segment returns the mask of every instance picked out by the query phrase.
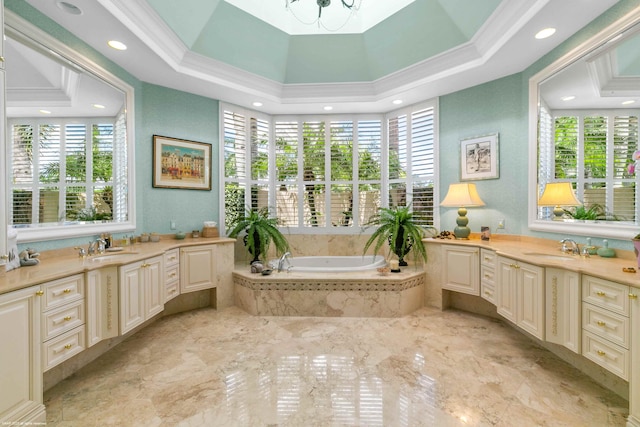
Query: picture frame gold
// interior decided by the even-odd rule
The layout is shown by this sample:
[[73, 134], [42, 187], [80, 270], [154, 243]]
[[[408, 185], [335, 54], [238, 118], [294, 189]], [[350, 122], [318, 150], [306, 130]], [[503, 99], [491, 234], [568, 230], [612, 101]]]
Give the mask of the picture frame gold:
[[162, 188], [200, 190], [210, 191], [212, 187], [211, 172], [211, 155], [212, 149], [211, 144], [157, 135], [153, 135], [153, 188]]

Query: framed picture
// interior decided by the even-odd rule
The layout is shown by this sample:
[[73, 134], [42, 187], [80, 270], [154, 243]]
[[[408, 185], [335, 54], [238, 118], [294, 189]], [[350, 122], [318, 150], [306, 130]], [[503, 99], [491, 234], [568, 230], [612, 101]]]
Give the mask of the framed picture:
[[210, 144], [154, 135], [153, 140], [153, 187], [160, 188], [188, 189], [197, 190], [211, 190], [211, 153], [212, 149]]
[[461, 181], [489, 179], [494, 179], [499, 178], [499, 149], [498, 145], [499, 133], [460, 140], [461, 176]]

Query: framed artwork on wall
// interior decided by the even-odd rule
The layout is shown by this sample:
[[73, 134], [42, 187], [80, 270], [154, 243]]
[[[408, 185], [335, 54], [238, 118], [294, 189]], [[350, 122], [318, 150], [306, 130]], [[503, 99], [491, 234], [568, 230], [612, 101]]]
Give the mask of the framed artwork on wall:
[[210, 144], [154, 135], [153, 140], [153, 187], [158, 188], [188, 189], [195, 190], [211, 190], [211, 153], [212, 149]]
[[495, 133], [487, 135], [460, 140], [461, 179], [461, 181], [465, 181], [489, 179], [495, 179], [499, 178], [499, 133]]

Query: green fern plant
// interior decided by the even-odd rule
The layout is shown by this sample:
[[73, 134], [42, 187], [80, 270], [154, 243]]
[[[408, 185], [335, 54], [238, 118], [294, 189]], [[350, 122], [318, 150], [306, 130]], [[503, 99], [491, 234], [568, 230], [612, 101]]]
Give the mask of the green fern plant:
[[258, 210], [247, 209], [246, 213], [238, 218], [230, 224], [231, 229], [228, 233], [228, 237], [235, 238], [241, 233], [245, 232], [244, 242], [247, 249], [255, 258], [250, 262], [259, 261], [259, 256], [262, 254], [266, 255], [272, 242], [275, 246], [277, 254], [281, 255], [289, 250], [289, 245], [285, 237], [278, 228], [278, 219], [269, 216], [269, 211], [266, 207]]
[[380, 249], [385, 243], [389, 244], [390, 251], [396, 254], [401, 262], [401, 265], [407, 265], [404, 261], [404, 256], [413, 249], [414, 259], [421, 258], [426, 264], [427, 260], [426, 249], [422, 240], [429, 233], [434, 235], [436, 231], [434, 227], [423, 227], [416, 223], [409, 206], [398, 206], [393, 208], [379, 208], [378, 213], [370, 218], [365, 227], [374, 226], [378, 226], [364, 246], [364, 255], [373, 244], [376, 255]]

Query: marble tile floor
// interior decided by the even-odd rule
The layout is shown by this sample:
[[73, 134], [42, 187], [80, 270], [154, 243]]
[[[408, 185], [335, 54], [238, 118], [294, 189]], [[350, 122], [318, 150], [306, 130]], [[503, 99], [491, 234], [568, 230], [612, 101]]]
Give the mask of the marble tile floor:
[[422, 308], [411, 315], [396, 319], [346, 318], [254, 317], [234, 307], [224, 310], [202, 309], [163, 318], [130, 338], [45, 393], [48, 427], [83, 426], [506, 426], [624, 426], [628, 402], [594, 383], [586, 376], [502, 322], [463, 312]]

